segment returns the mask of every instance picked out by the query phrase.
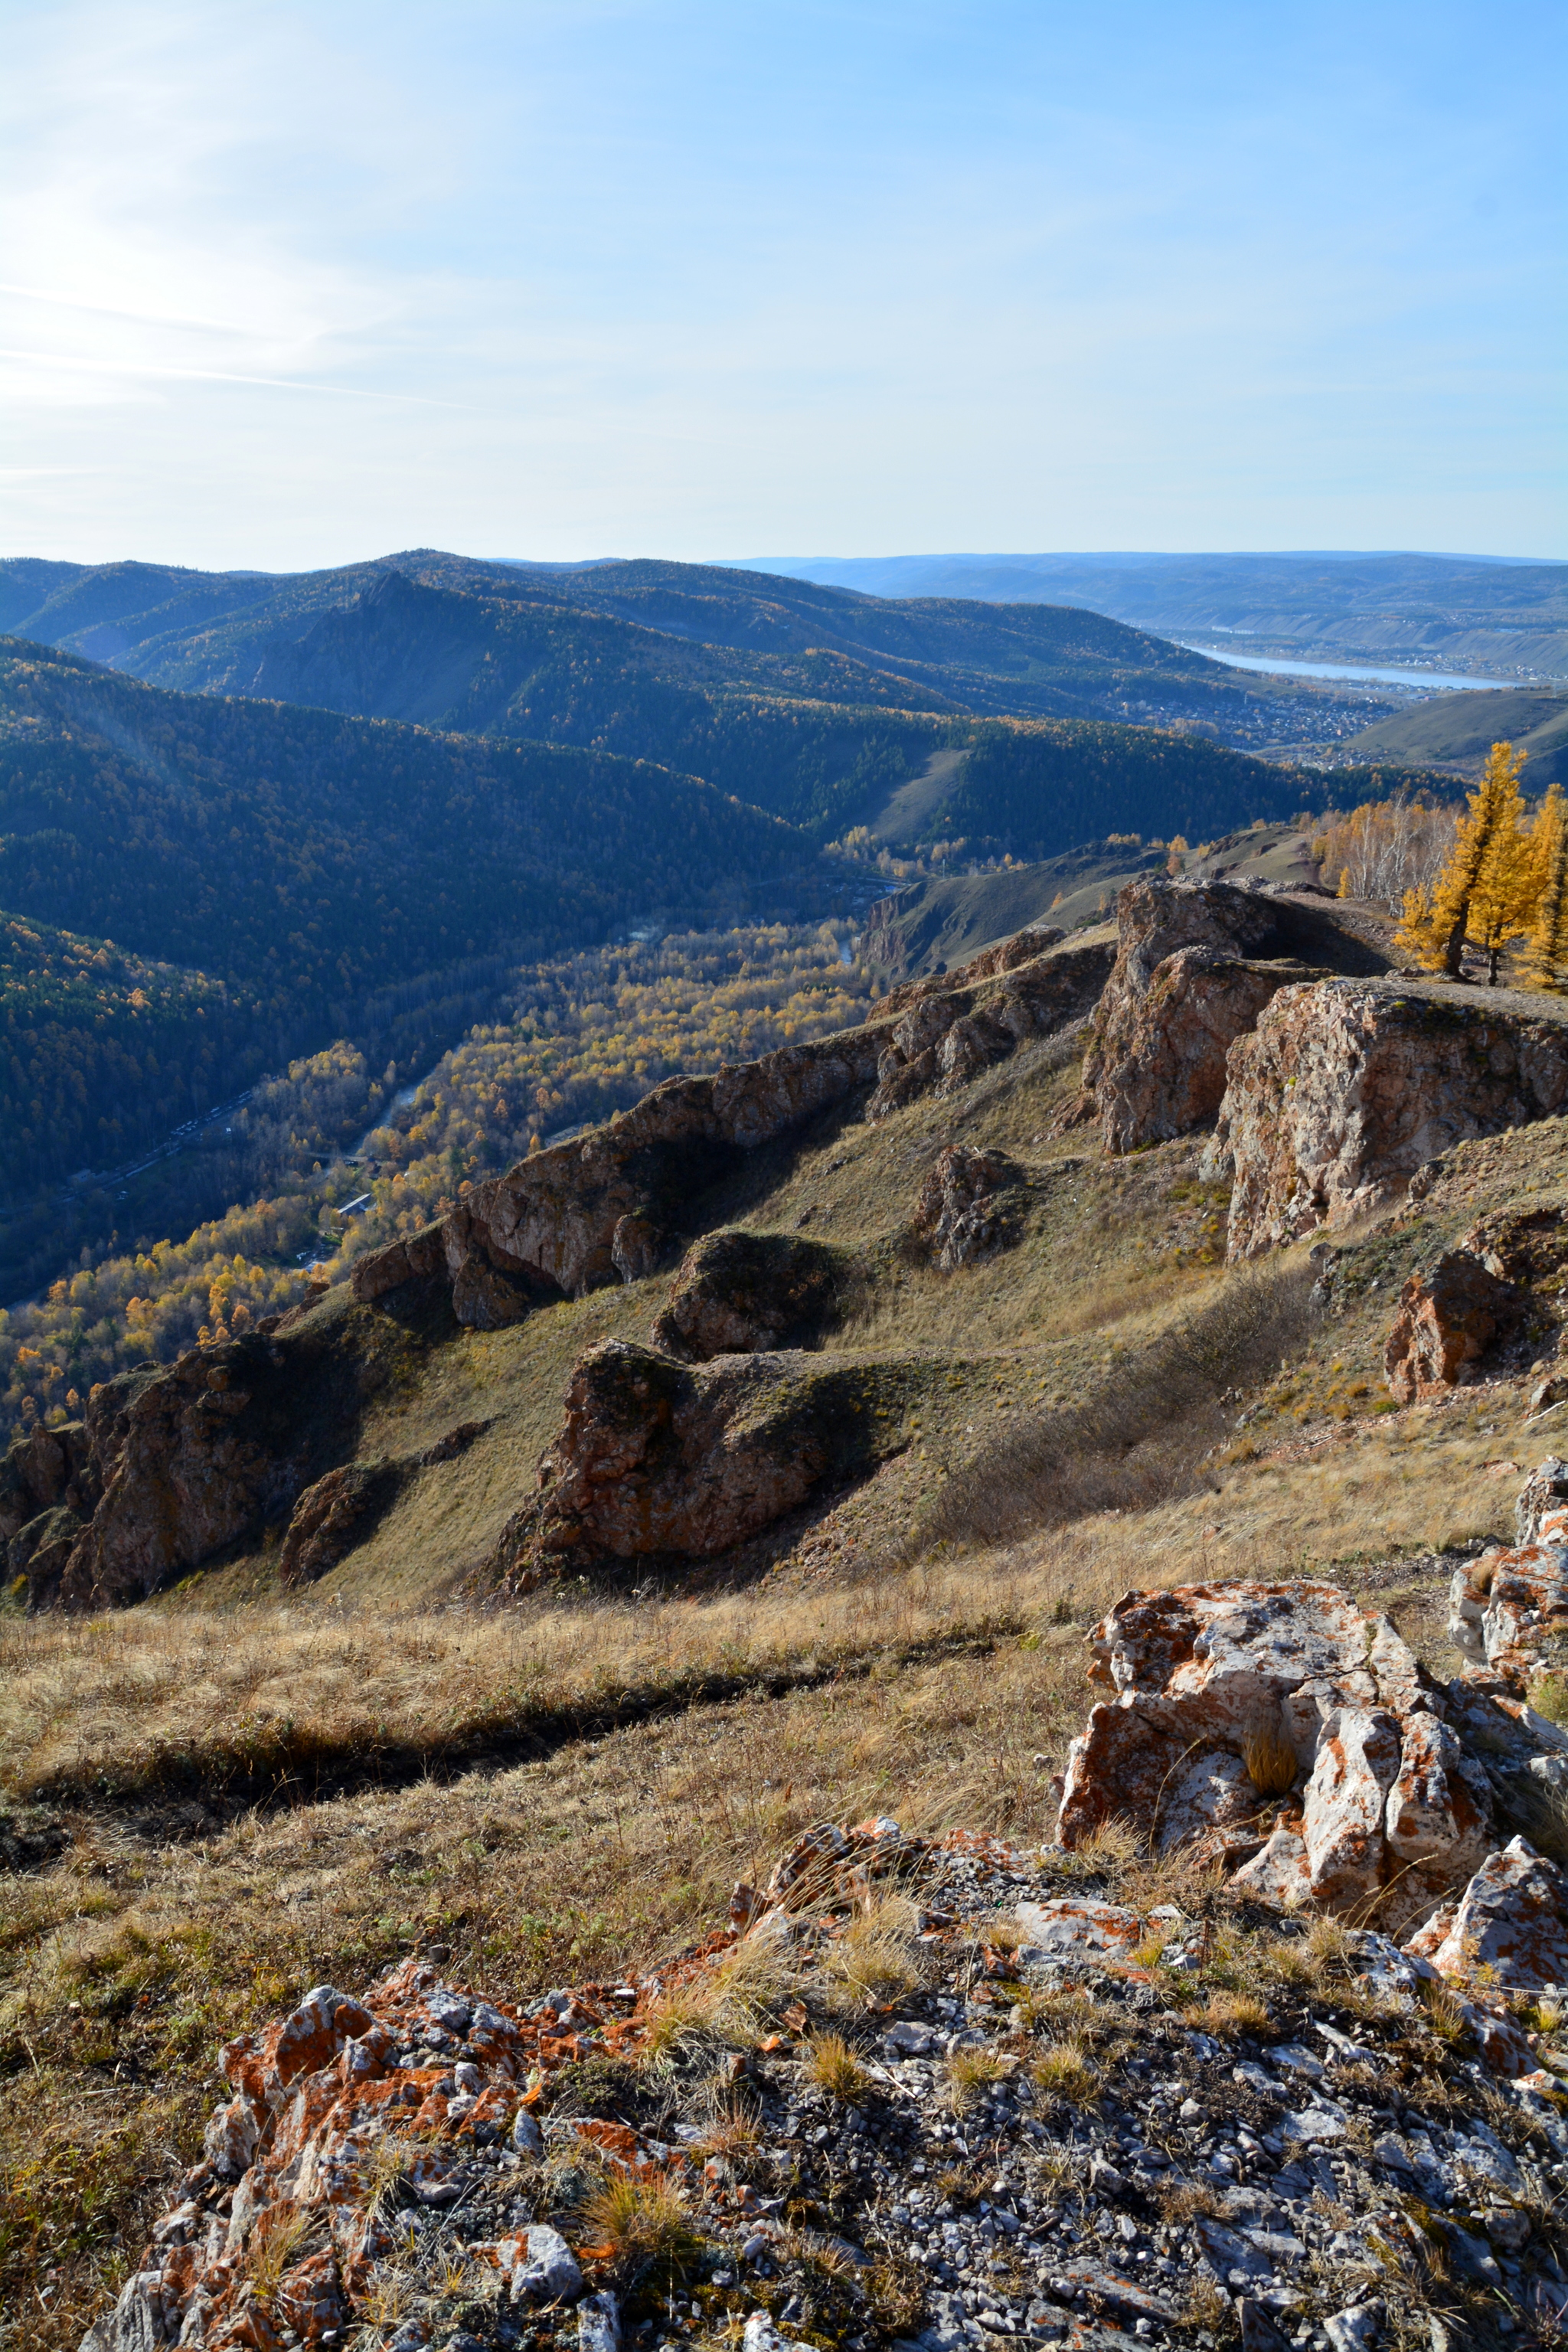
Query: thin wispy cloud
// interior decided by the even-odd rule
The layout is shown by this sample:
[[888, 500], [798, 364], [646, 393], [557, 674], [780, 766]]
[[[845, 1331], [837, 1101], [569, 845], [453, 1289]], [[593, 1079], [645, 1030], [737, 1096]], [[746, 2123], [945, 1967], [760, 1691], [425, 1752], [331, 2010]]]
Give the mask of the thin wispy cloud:
[[303, 381], [149, 362], [85, 358], [61, 353], [0, 346], [0, 359], [62, 368], [69, 371], [153, 379], [161, 378], [230, 383], [317, 395], [458, 408], [462, 404], [434, 400], [427, 396], [333, 384], [325, 381]]

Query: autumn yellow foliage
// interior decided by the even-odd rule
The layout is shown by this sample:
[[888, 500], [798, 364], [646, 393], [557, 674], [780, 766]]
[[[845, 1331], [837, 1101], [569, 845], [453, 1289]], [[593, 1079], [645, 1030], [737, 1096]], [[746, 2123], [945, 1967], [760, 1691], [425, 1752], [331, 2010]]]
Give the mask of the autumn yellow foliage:
[[1568, 807], [1560, 786], [1553, 782], [1538, 814], [1531, 837], [1534, 911], [1529, 933], [1522, 975], [1530, 985], [1558, 990], [1568, 984]]
[[[513, 971], [503, 1018], [479, 1024], [400, 1102], [392, 1069], [377, 1079], [347, 1040], [292, 1065], [286, 1077], [264, 1085], [233, 1122], [234, 1184], [249, 1186], [249, 1200], [184, 1238], [84, 1263], [36, 1300], [0, 1313], [0, 1431], [75, 1418], [95, 1384], [146, 1360], [166, 1362], [201, 1340], [226, 1339], [306, 1297], [314, 1285], [345, 1276], [355, 1257], [445, 1213], [466, 1189], [569, 1128], [606, 1118], [676, 1071], [700, 1072], [861, 1023], [882, 982], [853, 956], [853, 925], [840, 919], [816, 926], [762, 925], [622, 942]], [[338, 1157], [363, 1139], [363, 1160]], [[361, 1213], [338, 1213], [355, 1198], [371, 1204]]]
[[1481, 779], [1458, 825], [1451, 854], [1430, 886], [1418, 886], [1407, 891], [1395, 945], [1426, 970], [1458, 978], [1466, 945], [1479, 947], [1488, 954], [1489, 982], [1496, 983], [1502, 948], [1529, 927], [1534, 914], [1539, 883], [1518, 780], [1525, 756], [1505, 741], [1493, 744]]

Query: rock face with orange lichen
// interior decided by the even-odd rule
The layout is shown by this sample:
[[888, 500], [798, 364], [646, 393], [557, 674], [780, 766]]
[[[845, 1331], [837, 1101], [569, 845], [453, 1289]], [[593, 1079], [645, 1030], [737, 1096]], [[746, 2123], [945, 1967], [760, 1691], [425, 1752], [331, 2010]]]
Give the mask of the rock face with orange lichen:
[[[1316, 2313], [1364, 2343], [1365, 2245], [1318, 2227], [1323, 2197], [1384, 2215], [1421, 2196], [1423, 2244], [1473, 2263], [1488, 2243], [1486, 2285], [1547, 2324], [1568, 2296], [1542, 2216], [1568, 2130], [1501, 1992], [1451, 2003], [1449, 2026], [1491, 2069], [1484, 2084], [1436, 2036], [1416, 1994], [1436, 1963], [1376, 1932], [1347, 1931], [1339, 1961], [1381, 1999], [1352, 2009], [1264, 1968], [1254, 1998], [1267, 2020], [1246, 2059], [1172, 2005], [1160, 1982], [1202, 1961], [1224, 1895], [1205, 1894], [1203, 1919], [1085, 1894], [1060, 1855], [961, 1829], [927, 1840], [882, 1817], [804, 1830], [760, 1887], [737, 1886], [726, 1927], [619, 1979], [494, 2002], [411, 1958], [354, 1995], [319, 1984], [286, 2016], [222, 2051], [226, 2095], [113, 2308], [90, 2329], [80, 2351], [283, 2352], [289, 2345], [399, 2352], [552, 2352], [568, 2330], [583, 2352], [612, 2352], [670, 2325], [670, 2281], [594, 2201], [611, 2184], [617, 2210], [679, 2219], [683, 2307], [693, 2333], [778, 2352], [797, 2311], [814, 2313], [810, 2339], [960, 2352], [989, 2327], [1074, 2352], [1121, 2352], [1135, 2342], [1202, 2352], [1193, 2307], [1230, 2293], [1253, 2339], [1271, 2310]], [[1492, 1856], [1421, 1941], [1457, 1976], [1478, 1949], [1501, 1981], [1568, 1972], [1559, 1874], [1515, 1844]], [[1070, 1987], [1104, 2026], [1094, 2101], [1029, 2080], [1019, 1989], [1050, 2004]], [[814, 2079], [808, 2040], [865, 1981], [877, 1966], [875, 2007], [858, 2010], [866, 2080], [853, 2107]], [[1412, 2340], [1429, 2315], [1428, 2273], [1416, 2262], [1384, 2266], [1373, 2315]], [[1140, 2265], [1121, 2253], [1188, 2176], [1210, 2186], [1197, 2225], [1154, 2240], [1171, 2252]], [[984, 2132], [984, 2200], [948, 2197], [955, 2133]], [[741, 2162], [713, 2131], [714, 2101], [741, 2099], [755, 2130]], [[677, 2063], [647, 2062], [677, 2019], [706, 2021]], [[1226, 2185], [1259, 2147], [1269, 2157], [1265, 2229], [1251, 2180]], [[1282, 1937], [1296, 1923], [1251, 1895], [1238, 1908], [1251, 1937], [1271, 1916]], [[1335, 1626], [1320, 1608], [1309, 1664], [1339, 1656]], [[1395, 2131], [1386, 2110], [1390, 2072], [1401, 2079]], [[870, 1943], [867, 1910], [892, 1892]], [[974, 2086], [955, 2117], [953, 2079]]]
[[1463, 1249], [1445, 1253], [1431, 1269], [1410, 1276], [1402, 1291], [1395, 1319], [1385, 1346], [1384, 1369], [1392, 1395], [1400, 1405], [1444, 1393], [1470, 1375], [1497, 1340], [1520, 1321], [1528, 1301], [1516, 1285], [1498, 1278], [1479, 1257]]

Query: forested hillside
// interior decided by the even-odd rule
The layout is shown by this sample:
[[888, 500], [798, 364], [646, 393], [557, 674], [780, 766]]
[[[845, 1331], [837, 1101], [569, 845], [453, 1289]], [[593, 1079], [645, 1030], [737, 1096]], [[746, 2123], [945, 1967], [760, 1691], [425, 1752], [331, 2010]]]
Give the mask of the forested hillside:
[[295, 575], [209, 574], [137, 563], [84, 567], [0, 561], [0, 626], [122, 667], [156, 684], [235, 692], [257, 691], [261, 664], [303, 641], [321, 615], [349, 609], [387, 575], [558, 616], [591, 614], [689, 646], [773, 658], [829, 649], [882, 670], [952, 669], [1022, 684], [1038, 671], [1047, 684], [1076, 680], [1091, 697], [1123, 673], [1204, 683], [1226, 695], [1237, 685], [1218, 665], [1100, 614], [1067, 606], [999, 605], [943, 597], [900, 602], [726, 568], [647, 561], [546, 570], [483, 562], [419, 549], [329, 572]]
[[[648, 911], [731, 914], [816, 871], [801, 835], [695, 780], [600, 752], [498, 742], [243, 700], [163, 693], [34, 646], [0, 646], [0, 905], [26, 927], [13, 936], [4, 1001], [23, 1075], [11, 1078], [28, 1117], [6, 1132], [0, 1182], [6, 1190], [76, 1166], [122, 1093], [110, 1041], [132, 1034], [149, 1100], [120, 1123], [121, 1142], [139, 1140], [149, 1119], [173, 1124], [218, 1052], [224, 1073], [205, 1088], [208, 1100], [307, 1045], [370, 1027], [381, 1042], [464, 968], [505, 950], [514, 957], [603, 936], [609, 925]], [[123, 1005], [100, 1003], [77, 942], [47, 949], [38, 924], [111, 940], [132, 958], [182, 965], [208, 979], [158, 977], [124, 965]], [[91, 1121], [54, 1110], [77, 1097], [101, 1090]], [[68, 1034], [99, 1040], [91, 1078]]]
[[[970, 743], [976, 711], [1059, 711], [1043, 733], [986, 729], [982, 767], [970, 761], [927, 841], [962, 834], [1023, 856], [1045, 855], [1106, 829], [1217, 831], [1295, 803], [1279, 766], [1232, 758], [1212, 739], [1100, 721], [1084, 714], [1161, 693], [1210, 692], [1189, 656], [1087, 613], [942, 604], [892, 606], [805, 588], [776, 604], [728, 572], [652, 563], [598, 568], [577, 578], [602, 608], [592, 612], [528, 595], [479, 593], [376, 569], [346, 608], [321, 613], [297, 635], [264, 632], [253, 613], [165, 646], [157, 666], [182, 683], [474, 733], [528, 738], [665, 762], [830, 839], [872, 821], [893, 792], [920, 774], [934, 751]], [[801, 644], [810, 623], [841, 629], [837, 646]], [[84, 583], [54, 615], [74, 618], [92, 604]], [[843, 611], [795, 609], [805, 599]]]
[[242, 989], [41, 923], [0, 914], [0, 1124], [8, 1183], [27, 1185], [43, 1181], [61, 1170], [110, 1163], [151, 1142], [174, 1124], [217, 1099], [254, 1027], [255, 997]]
[[1300, 771], [1226, 750], [1204, 737], [1102, 722], [997, 720], [964, 730], [965, 753], [907, 837], [915, 844], [960, 839], [977, 851], [1041, 859], [1113, 833], [1195, 837], [1223, 834], [1258, 818], [1284, 818], [1300, 808], [1308, 782]]
[[[278, 578], [146, 565], [0, 562], [0, 618], [26, 636], [0, 642], [0, 908], [23, 925], [3, 980], [9, 1055], [0, 1163], [0, 1297], [12, 1296], [110, 1241], [185, 1230], [344, 1147], [345, 1124], [425, 1072], [473, 1024], [493, 1021], [505, 975], [521, 961], [593, 947], [618, 930], [809, 919], [859, 909], [886, 880], [1048, 857], [1105, 835], [1208, 838], [1295, 812], [1311, 793], [1299, 771], [1228, 748], [1224, 739], [1289, 737], [1287, 698], [1122, 624], [1075, 608], [879, 598], [721, 568], [640, 561], [536, 570], [417, 551], [331, 572]], [[289, 1097], [235, 1126], [208, 1115], [264, 1077], [325, 1058], [330, 1077], [270, 1082]], [[91, 961], [100, 948], [126, 963], [123, 985]], [[101, 1181], [58, 1191], [86, 1167]]]

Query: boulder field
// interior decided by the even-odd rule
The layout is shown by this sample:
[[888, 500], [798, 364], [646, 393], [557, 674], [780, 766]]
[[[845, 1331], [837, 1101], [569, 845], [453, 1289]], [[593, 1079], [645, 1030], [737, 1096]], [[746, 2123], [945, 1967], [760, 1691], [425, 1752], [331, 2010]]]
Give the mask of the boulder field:
[[1568, 1987], [1568, 1877], [1514, 1822], [1531, 1796], [1561, 1847], [1568, 1737], [1530, 1704], [1568, 1633], [1568, 1464], [1548, 1459], [1524, 1486], [1516, 1533], [1455, 1580], [1454, 1630], [1471, 1661], [1446, 1685], [1424, 1670], [1393, 1627], [1321, 1582], [1212, 1584], [1128, 1594], [1089, 1637], [1094, 1704], [1038, 1845], [961, 1829], [921, 1838], [888, 1817], [808, 1829], [696, 1947], [518, 2006], [447, 1981], [417, 1956], [355, 1992], [318, 1985], [287, 2015], [221, 2052], [224, 2096], [142, 2258], [81, 2352], [344, 2345], [378, 2352], [739, 2339], [753, 2352], [842, 2342], [952, 2352], [1009, 2337], [1076, 2352], [1206, 2351], [1221, 2339], [1267, 2352], [1551, 2341], [1568, 2312], [1560, 2214], [1568, 2179], [1568, 2053], [1554, 2043]]

